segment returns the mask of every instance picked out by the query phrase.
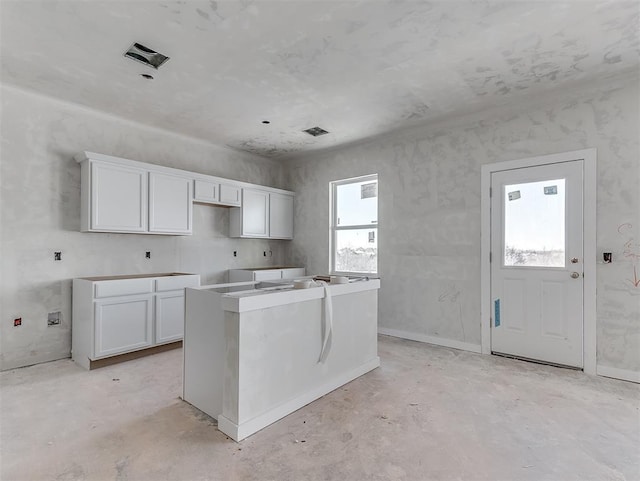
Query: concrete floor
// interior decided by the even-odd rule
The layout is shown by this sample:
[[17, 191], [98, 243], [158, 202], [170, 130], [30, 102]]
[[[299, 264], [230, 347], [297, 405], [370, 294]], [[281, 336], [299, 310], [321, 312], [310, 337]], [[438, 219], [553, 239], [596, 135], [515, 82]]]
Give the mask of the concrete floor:
[[382, 367], [327, 395], [237, 444], [216, 429], [214, 421], [179, 399], [181, 388], [181, 349], [89, 372], [83, 371], [69, 359], [1, 373], [1, 477], [2, 481], [75, 480], [226, 480], [296, 481], [315, 480], [640, 480], [640, 385], [586, 375], [578, 372], [426, 345], [382, 336], [379, 345]]

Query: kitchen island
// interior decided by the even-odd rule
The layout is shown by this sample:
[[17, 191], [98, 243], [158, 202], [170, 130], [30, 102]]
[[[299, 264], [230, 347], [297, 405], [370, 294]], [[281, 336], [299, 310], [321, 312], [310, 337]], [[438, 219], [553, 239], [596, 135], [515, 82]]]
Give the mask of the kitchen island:
[[186, 289], [185, 306], [184, 365], [183, 399], [217, 420], [219, 429], [237, 442], [305, 405], [379, 366], [380, 362], [377, 353], [377, 294], [380, 284], [378, 278], [356, 282], [295, 290], [290, 284], [261, 289], [261, 283], [249, 282]]

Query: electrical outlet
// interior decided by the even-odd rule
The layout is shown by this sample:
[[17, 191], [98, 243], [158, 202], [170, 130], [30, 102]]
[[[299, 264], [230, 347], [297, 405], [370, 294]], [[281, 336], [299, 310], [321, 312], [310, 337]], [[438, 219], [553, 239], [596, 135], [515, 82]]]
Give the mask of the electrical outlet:
[[54, 261], [61, 261], [62, 259], [62, 252], [54, 252]]
[[146, 259], [151, 259], [151, 251], [146, 251], [145, 256]]
[[14, 327], [18, 327], [22, 325], [22, 319], [21, 317], [19, 318], [14, 319]]
[[61, 322], [61, 312], [59, 311], [54, 311], [56, 312], [52, 312], [48, 313], [47, 321], [47, 325], [50, 326], [59, 325]]

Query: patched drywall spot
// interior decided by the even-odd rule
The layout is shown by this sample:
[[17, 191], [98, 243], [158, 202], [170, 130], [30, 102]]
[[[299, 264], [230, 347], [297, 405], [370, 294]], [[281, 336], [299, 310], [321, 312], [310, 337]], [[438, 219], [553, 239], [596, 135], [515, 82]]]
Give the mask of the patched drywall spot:
[[200, 9], [196, 8], [196, 11], [199, 16], [207, 20], [210, 20], [210, 17], [208, 13], [203, 11]]
[[636, 231], [631, 223], [626, 222], [619, 225], [617, 229], [622, 244], [621, 253], [622, 261], [629, 265], [625, 268], [626, 274], [624, 281], [627, 286], [640, 291], [640, 240], [637, 236]]
[[620, 55], [614, 55], [610, 53], [612, 52], [607, 52], [604, 56], [604, 63], [609, 64], [614, 64], [618, 63], [622, 61], [622, 56]]

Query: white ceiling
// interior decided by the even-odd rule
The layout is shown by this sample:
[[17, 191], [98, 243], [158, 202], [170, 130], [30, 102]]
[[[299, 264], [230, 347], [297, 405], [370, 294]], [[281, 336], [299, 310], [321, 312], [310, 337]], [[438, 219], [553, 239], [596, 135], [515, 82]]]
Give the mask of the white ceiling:
[[[610, 76], [640, 66], [639, 1], [433, 1], [371, 0], [365, 1], [277, 0], [189, 1], [41, 0], [1, 0], [1, 81], [158, 127], [269, 157], [284, 157], [364, 139], [447, 115], [470, 111], [581, 82]], [[172, 58], [157, 71], [123, 57], [123, 52], [136, 41]], [[331, 133], [314, 139], [301, 130], [318, 125]], [[139, 73], [152, 73], [156, 80], [144, 80]]]

